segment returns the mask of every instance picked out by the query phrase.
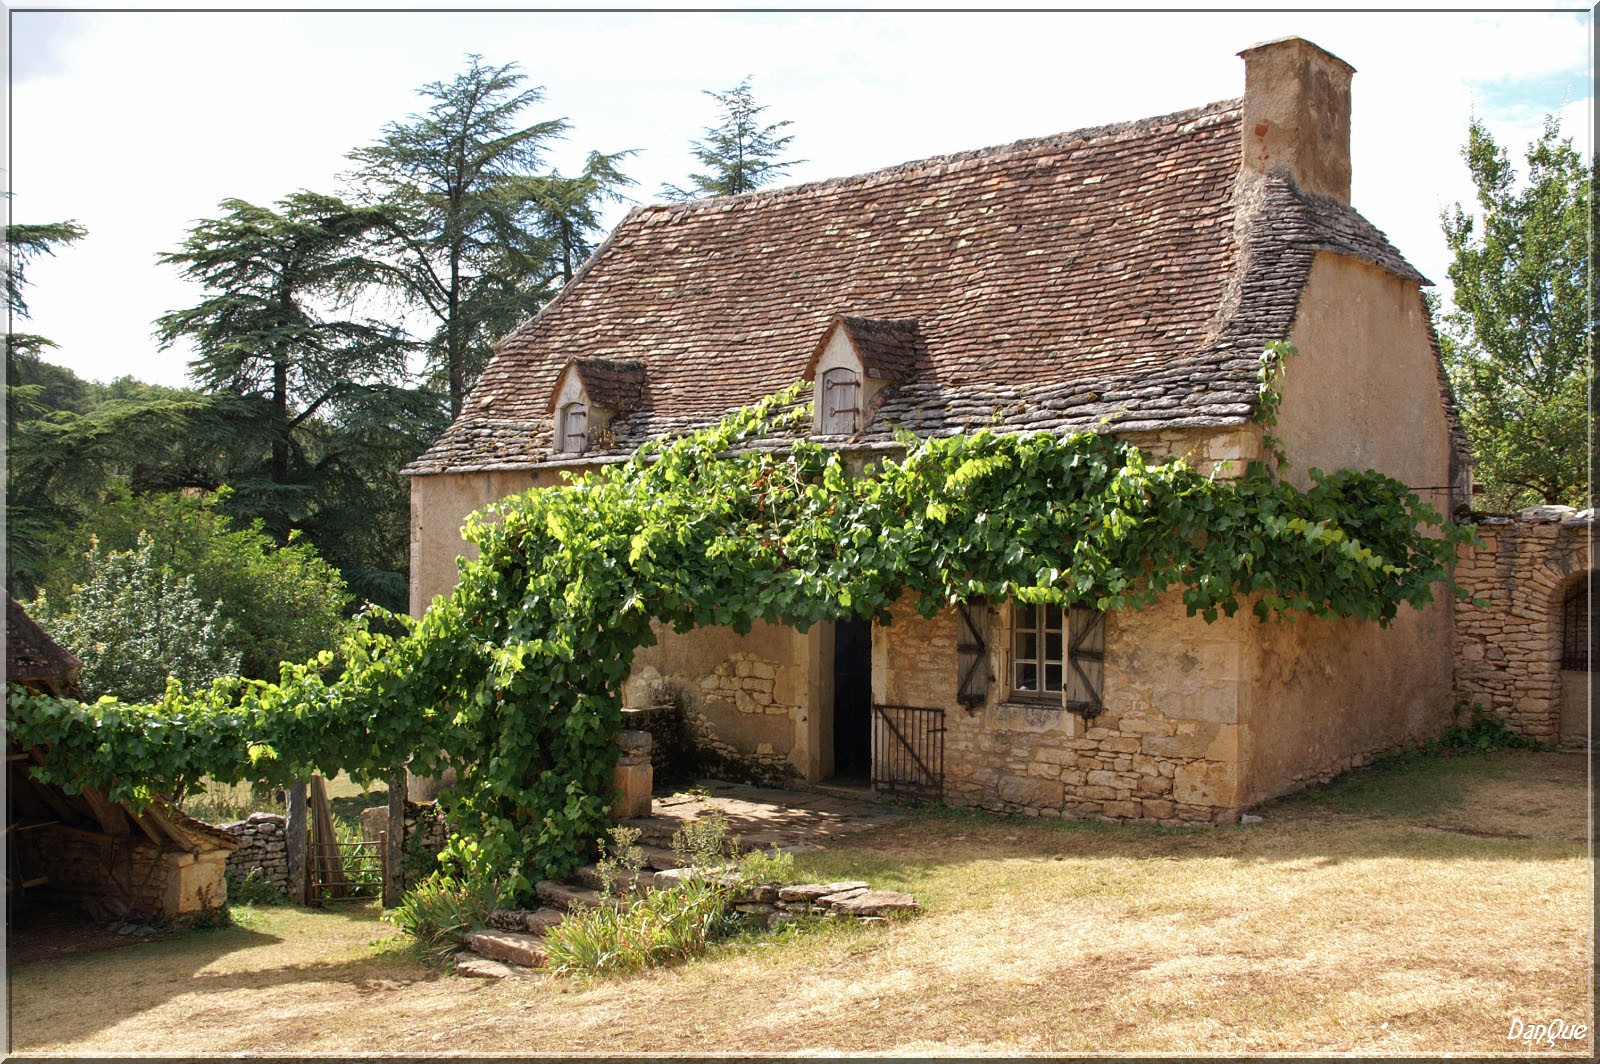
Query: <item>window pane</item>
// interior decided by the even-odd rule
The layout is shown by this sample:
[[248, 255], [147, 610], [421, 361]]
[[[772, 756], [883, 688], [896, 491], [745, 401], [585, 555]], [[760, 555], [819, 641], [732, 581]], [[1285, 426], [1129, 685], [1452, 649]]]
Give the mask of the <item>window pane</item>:
[[1062, 611], [1060, 607], [1056, 606], [1048, 606], [1046, 609], [1045, 626], [1047, 628], [1059, 631], [1062, 627]]
[[1015, 688], [1020, 691], [1037, 691], [1037, 684], [1038, 670], [1036, 664], [1019, 662], [1016, 666], [1016, 679]]
[[1038, 607], [1030, 605], [1024, 606], [1015, 606], [1015, 627], [1020, 630], [1037, 627], [1038, 617]]
[[1019, 631], [1017, 635], [1016, 650], [1016, 657], [1020, 660], [1038, 661], [1038, 638], [1037, 633], [1030, 631]]
[[1059, 631], [1047, 633], [1045, 644], [1045, 659], [1059, 664], [1063, 659], [1062, 649], [1063, 645], [1062, 636]]
[[1055, 692], [1062, 691], [1062, 666], [1058, 664], [1047, 665], [1045, 672], [1045, 690]]

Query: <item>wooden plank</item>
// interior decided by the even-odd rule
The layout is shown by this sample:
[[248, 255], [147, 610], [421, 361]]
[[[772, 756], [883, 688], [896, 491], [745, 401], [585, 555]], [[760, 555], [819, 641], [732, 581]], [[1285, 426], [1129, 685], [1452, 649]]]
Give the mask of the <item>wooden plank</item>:
[[158, 805], [152, 804], [145, 811], [155, 825], [174, 843], [184, 851], [194, 853], [199, 851], [199, 847], [174, 823]]
[[59, 821], [50, 820], [46, 821], [17, 821], [9, 825], [8, 831], [13, 833], [22, 832], [59, 825]]
[[159, 848], [163, 846], [165, 837], [158, 827], [148, 815], [148, 809], [135, 817], [130, 813], [131, 818], [151, 842]]
[[24, 773], [24, 778], [32, 793], [40, 799], [64, 822], [73, 823], [83, 820], [52, 786], [41, 782]]
[[129, 835], [131, 831], [126, 811], [121, 805], [110, 802], [104, 790], [97, 787], [86, 787], [80, 793], [103, 830], [112, 835]]
[[390, 774], [388, 781], [388, 824], [383, 839], [383, 865], [382, 906], [391, 908], [400, 904], [404, 893], [403, 859], [405, 842], [404, 821], [407, 788], [405, 768], [401, 768]]

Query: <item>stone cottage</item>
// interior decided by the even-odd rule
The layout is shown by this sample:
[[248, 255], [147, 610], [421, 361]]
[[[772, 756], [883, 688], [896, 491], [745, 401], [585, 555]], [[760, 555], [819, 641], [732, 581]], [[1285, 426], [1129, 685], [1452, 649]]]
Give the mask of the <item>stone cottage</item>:
[[[454, 425], [412, 465], [412, 611], [453, 586], [464, 517], [497, 498], [623, 458], [642, 441], [700, 426], [803, 377], [815, 382], [815, 436], [860, 462], [895, 451], [894, 428], [935, 435], [974, 431], [1110, 431], [1159, 457], [1180, 455], [1223, 476], [1264, 452], [1257, 410], [1259, 356], [1270, 340], [1293, 342], [1276, 429], [1297, 480], [1310, 468], [1374, 468], [1403, 480], [1445, 514], [1468, 496], [1466, 453], [1420, 288], [1428, 282], [1350, 204], [1350, 65], [1296, 37], [1245, 50], [1245, 96], [1177, 113], [919, 161], [855, 177], [631, 212], [555, 301], [501, 343]], [[1206, 624], [1171, 597], [1146, 610], [1110, 613], [978, 603], [925, 621], [904, 602], [887, 627], [856, 620], [792, 629], [666, 631], [634, 660], [628, 703], [682, 702], [698, 742], [754, 770], [807, 781], [854, 780], [1002, 810], [1177, 822], [1232, 819], [1240, 809], [1441, 730], [1451, 711], [1451, 605], [1403, 612], [1389, 629], [1354, 620], [1262, 624], [1247, 615]]]

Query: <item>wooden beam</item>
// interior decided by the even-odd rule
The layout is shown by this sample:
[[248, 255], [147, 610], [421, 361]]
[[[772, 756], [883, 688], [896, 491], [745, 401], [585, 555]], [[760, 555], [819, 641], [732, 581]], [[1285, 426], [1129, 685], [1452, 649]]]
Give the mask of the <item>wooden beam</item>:
[[103, 789], [96, 787], [86, 787], [80, 793], [103, 830], [112, 835], [129, 835], [131, 831], [126, 810], [118, 804], [110, 802]]
[[147, 810], [131, 818], [151, 842], [160, 849], [164, 843], [164, 836], [159, 828], [149, 816]]
[[35, 796], [42, 800], [56, 815], [66, 822], [77, 822], [83, 819], [52, 786], [37, 780], [25, 771], [22, 775], [27, 785]]
[[153, 803], [145, 811], [153, 823], [180, 848], [188, 852], [194, 853], [199, 851], [199, 846], [185, 833], [178, 827], [159, 805]]

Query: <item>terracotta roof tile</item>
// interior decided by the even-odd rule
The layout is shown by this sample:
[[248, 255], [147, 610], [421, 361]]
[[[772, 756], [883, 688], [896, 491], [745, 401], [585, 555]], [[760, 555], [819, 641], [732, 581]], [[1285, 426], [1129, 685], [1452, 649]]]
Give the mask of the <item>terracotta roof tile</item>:
[[557, 298], [503, 341], [455, 423], [408, 473], [525, 468], [550, 456], [549, 404], [556, 379], [570, 358], [597, 355], [640, 363], [648, 381], [646, 402], [611, 424], [619, 454], [650, 438], [687, 431], [800, 379], [829, 324], [843, 318], [885, 369], [903, 368], [910, 352], [904, 323], [915, 321], [914, 373], [887, 391], [863, 438], [884, 437], [896, 422], [919, 433], [959, 432], [982, 424], [1004, 429], [1075, 429], [1108, 423], [1121, 429], [1238, 424], [1254, 410], [1258, 354], [1266, 340], [1287, 336], [1312, 259], [1319, 249], [1357, 256], [1409, 277], [1420, 278], [1379, 232], [1348, 206], [1299, 192], [1285, 175], [1269, 175], [1255, 198], [1236, 194], [1241, 141], [1239, 100], [1174, 114], [914, 162], [852, 178], [632, 211]]

